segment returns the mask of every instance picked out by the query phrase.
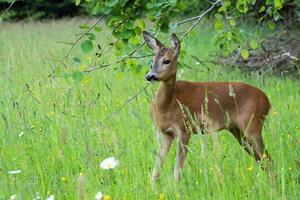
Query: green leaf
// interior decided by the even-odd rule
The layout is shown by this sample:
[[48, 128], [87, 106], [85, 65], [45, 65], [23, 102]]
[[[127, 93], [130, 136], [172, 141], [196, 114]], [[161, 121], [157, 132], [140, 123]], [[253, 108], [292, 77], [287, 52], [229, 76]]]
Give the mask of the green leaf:
[[277, 25], [273, 22], [271, 20], [268, 24], [268, 28], [272, 30], [275, 30], [276, 26]]
[[97, 2], [95, 6], [93, 6], [92, 11], [93, 16], [94, 15], [98, 14], [101, 10], [102, 6], [100, 3], [101, 2]]
[[89, 25], [85, 24], [80, 24], [79, 27], [81, 29], [89, 29]]
[[123, 31], [120, 35], [122, 39], [128, 39], [132, 36], [132, 32], [130, 30], [127, 30]]
[[232, 19], [230, 19], [229, 24], [232, 26], [236, 26], [236, 20]]
[[164, 22], [160, 25], [160, 30], [164, 33], [168, 33], [169, 29], [169, 27], [168, 23]]
[[145, 23], [143, 19], [138, 19], [137, 22], [137, 26], [141, 28], [142, 29], [146, 28], [145, 27]]
[[125, 24], [125, 28], [130, 30], [134, 29], [134, 25], [132, 21], [130, 20], [128, 20]]
[[93, 44], [90, 40], [86, 40], [81, 44], [81, 48], [84, 53], [87, 53], [93, 50]]
[[222, 20], [223, 18], [224, 17], [220, 14], [215, 14], [215, 18], [218, 20]]
[[123, 7], [125, 6], [128, 1], [129, 0], [120, 0], [119, 3], [120, 6]]
[[56, 76], [61, 76], [62, 75], [62, 71], [61, 67], [57, 67], [55, 71]]
[[226, 39], [231, 40], [233, 39], [233, 35], [232, 32], [228, 31], [226, 34]]
[[246, 49], [242, 49], [241, 54], [241, 55], [243, 59], [247, 59], [249, 56], [249, 51]]
[[117, 4], [119, 0], [108, 0], [106, 3], [106, 4], [108, 7], [112, 7], [116, 4]]
[[253, 40], [251, 41], [250, 42], [250, 47], [255, 50], [256, 49], [260, 46], [259, 45], [257, 41], [258, 40]]
[[139, 35], [140, 33], [141, 35], [142, 29], [141, 28], [137, 26], [136, 28], [135, 26], [135, 33]]
[[82, 72], [76, 71], [77, 72], [73, 72], [72, 75], [73, 80], [77, 81], [75, 82], [80, 82], [83, 78], [84, 77]]
[[217, 20], [216, 19], [215, 24], [214, 26], [216, 31], [220, 31], [224, 29], [224, 25], [222, 21], [221, 20]]
[[176, 4], [177, 2], [177, 0], [169, 0], [169, 3], [172, 4]]
[[274, 0], [274, 5], [276, 10], [280, 10], [283, 6], [282, 2], [280, 1], [282, 0]]
[[151, 2], [148, 2], [146, 5], [147, 8], [150, 9], [157, 7], [156, 6], [156, 4]]
[[222, 6], [218, 9], [218, 12], [222, 12], [226, 11], [226, 7], [224, 5]]
[[114, 37], [119, 38], [121, 34], [122, 33], [118, 31], [114, 31], [116, 32], [113, 32]]
[[105, 6], [101, 8], [101, 12], [106, 15], [110, 13], [112, 11], [112, 7], [109, 7]]
[[97, 25], [94, 29], [95, 32], [101, 32], [102, 31], [102, 27], [98, 26]]
[[86, 35], [89, 39], [90, 40], [95, 40], [96, 37], [95, 36], [93, 33], [86, 33]]
[[131, 37], [129, 41], [132, 45], [139, 45], [141, 42], [141, 37], [138, 35], [134, 36], [136, 37]]
[[74, 63], [77, 64], [81, 62], [81, 61], [78, 57], [74, 57], [73, 60]]
[[258, 12], [260, 13], [265, 11], [266, 9], [265, 5], [264, 7], [263, 5], [259, 10]]
[[75, 5], [78, 6], [80, 4], [81, 0], [75, 0]]
[[240, 0], [240, 4], [238, 1], [237, 6], [237, 10], [238, 8], [239, 12], [243, 13], [247, 13], [248, 11], [248, 7], [247, 2], [241, 1]]

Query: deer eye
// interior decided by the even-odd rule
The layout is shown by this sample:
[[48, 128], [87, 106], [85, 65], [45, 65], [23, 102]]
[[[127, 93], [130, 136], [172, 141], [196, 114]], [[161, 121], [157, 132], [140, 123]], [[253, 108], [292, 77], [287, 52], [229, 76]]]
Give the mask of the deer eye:
[[170, 64], [170, 60], [165, 60], [164, 59], [163, 64]]

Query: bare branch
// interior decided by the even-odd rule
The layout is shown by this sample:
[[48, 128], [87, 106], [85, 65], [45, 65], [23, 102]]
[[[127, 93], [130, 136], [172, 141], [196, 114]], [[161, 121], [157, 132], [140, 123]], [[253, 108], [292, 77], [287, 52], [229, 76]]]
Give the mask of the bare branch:
[[69, 45], [73, 45], [75, 44], [71, 42], [57, 41], [56, 42], [56, 43]]
[[268, 11], [272, 8], [270, 7], [269, 7], [265, 14], [266, 15], [264, 15], [260, 18], [258, 22], [255, 26], [249, 33], [252, 34], [255, 30], [256, 32], [256, 30], [264, 19], [267, 17], [268, 13]]
[[122, 58], [112, 63], [99, 65], [99, 66], [88, 69], [84, 71], [84, 72], [88, 73], [98, 69], [107, 67], [112, 65], [117, 64], [126, 60], [127, 59], [132, 58], [133, 54], [143, 46], [145, 45], [145, 42], [144, 42], [142, 43], [138, 46], [138, 47], [133, 50], [128, 54], [126, 55]]
[[67, 52], [67, 54], [63, 57], [61, 59], [57, 67], [50, 73], [48, 77], [50, 78], [55, 72], [61, 63], [67, 58], [68, 58], [68, 57], [75, 46], [84, 36], [88, 33], [97, 25], [103, 20], [104, 16], [105, 15], [102, 15], [95, 24], [94, 24], [86, 31], [72, 43], [70, 44], [71, 46]]
[[14, 4], [17, 0], [15, 0], [11, 2], [9, 6], [1, 15], [2, 18], [9, 10]]
[[194, 16], [194, 17], [183, 20], [177, 23], [178, 26], [188, 22], [193, 21], [199, 18], [199, 16]]
[[220, 4], [221, 0], [217, 0], [216, 2], [212, 3], [211, 7], [204, 12], [200, 15], [196, 17], [192, 18], [190, 19], [192, 20], [185, 20], [181, 22], [181, 24], [185, 23], [189, 21], [196, 20], [192, 25], [192, 26], [189, 27], [182, 36], [181, 39], [182, 40], [189, 32], [193, 30], [198, 23], [202, 20], [204, 16], [214, 9], [215, 6], [218, 5], [219, 2]]
[[109, 115], [106, 119], [110, 119], [111, 118], [115, 115], [119, 113], [126, 105], [139, 96], [142, 92], [146, 90], [147, 86], [148, 88], [150, 84], [149, 83], [146, 85], [133, 96], [130, 98], [121, 106], [114, 112]]
[[145, 55], [133, 56], [129, 57], [131, 58], [135, 58], [136, 59], [148, 57], [154, 56], [154, 54], [149, 54]]

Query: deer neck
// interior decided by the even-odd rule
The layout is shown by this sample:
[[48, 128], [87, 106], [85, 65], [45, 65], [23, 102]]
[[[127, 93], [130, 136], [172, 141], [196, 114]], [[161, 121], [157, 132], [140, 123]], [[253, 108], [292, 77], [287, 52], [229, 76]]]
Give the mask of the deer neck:
[[161, 81], [156, 95], [156, 102], [158, 109], [162, 110], [162, 111], [166, 109], [171, 103], [174, 97], [175, 90], [176, 76], [175, 74], [174, 76], [165, 81]]

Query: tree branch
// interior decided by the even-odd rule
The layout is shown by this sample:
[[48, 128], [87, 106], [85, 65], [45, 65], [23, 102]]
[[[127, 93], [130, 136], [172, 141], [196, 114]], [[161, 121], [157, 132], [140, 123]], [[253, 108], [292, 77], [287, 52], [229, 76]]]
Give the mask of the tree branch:
[[[145, 42], [143, 42], [135, 49], [127, 55], [126, 55], [122, 58], [114, 62], [106, 64], [102, 64], [98, 66], [85, 70], [84, 72], [88, 73], [98, 69], [105, 68], [115, 64], [117, 64], [126, 60], [126, 59], [133, 58], [142, 58], [150, 56], [151, 55], [139, 56], [133, 56], [134, 53], [143, 46], [144, 46]], [[212, 11], [215, 6], [222, 1], [220, 0], [215, 1], [217, 2], [212, 3], [211, 7], [209, 8], [204, 12], [201, 15], [184, 20], [177, 23], [178, 25], [178, 26], [191, 21], [196, 20], [197, 20], [196, 22], [185, 31], [181, 38], [181, 40], [202, 20], [205, 15]]]
[[11, 2], [9, 6], [1, 15], [2, 18], [9, 10], [14, 4], [17, 0], [15, 0]]
[[95, 24], [94, 24], [86, 31], [72, 43], [70, 43], [71, 46], [64, 57], [62, 57], [57, 67], [50, 73], [48, 77], [50, 78], [55, 72], [61, 63], [67, 58], [68, 58], [68, 57], [75, 46], [84, 36], [88, 33], [97, 25], [103, 20], [104, 16], [105, 15], [102, 15]]
[[150, 84], [149, 83], [146, 85], [133, 96], [127, 100], [124, 104], [121, 105], [123, 106], [121, 106], [114, 112], [109, 115], [106, 119], [110, 119], [115, 115], [119, 113], [126, 105], [139, 96], [142, 92], [146, 90], [147, 86], [148, 88]]
[[200, 15], [196, 17], [191, 18], [186, 20], [181, 21], [180, 24], [181, 24], [194, 20], [196, 20], [184, 33], [181, 37], [181, 41], [190, 31], [192, 31], [198, 23], [202, 20], [204, 16], [214, 9], [214, 8], [217, 4], [221, 2], [221, 0], [217, 0], [216, 2], [212, 3], [211, 7], [204, 12]]
[[117, 64], [126, 60], [127, 59], [132, 58], [133, 54], [139, 49], [146, 44], [145, 43], [144, 41], [143, 43], [141, 43], [138, 47], [133, 50], [128, 54], [126, 55], [122, 58], [114, 62], [107, 64], [103, 64], [96, 67], [91, 68], [84, 71], [84, 72], [88, 73], [98, 69], [107, 67], [112, 65]]

